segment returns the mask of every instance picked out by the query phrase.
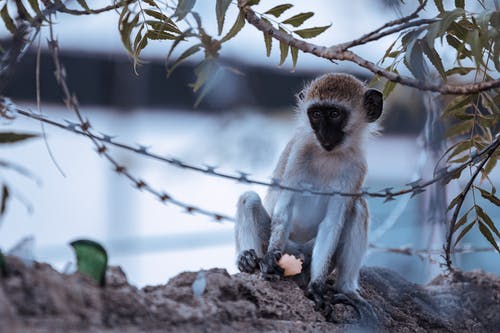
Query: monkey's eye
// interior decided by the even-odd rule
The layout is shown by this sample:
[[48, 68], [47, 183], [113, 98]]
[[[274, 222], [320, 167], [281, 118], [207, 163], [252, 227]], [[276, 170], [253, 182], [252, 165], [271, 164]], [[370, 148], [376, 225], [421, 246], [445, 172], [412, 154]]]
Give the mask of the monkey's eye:
[[317, 111], [313, 111], [310, 113], [312, 118], [317, 119], [321, 118], [322, 115], [321, 112], [316, 110]]
[[336, 119], [340, 117], [341, 113], [339, 110], [331, 110], [329, 113], [329, 117], [332, 119]]

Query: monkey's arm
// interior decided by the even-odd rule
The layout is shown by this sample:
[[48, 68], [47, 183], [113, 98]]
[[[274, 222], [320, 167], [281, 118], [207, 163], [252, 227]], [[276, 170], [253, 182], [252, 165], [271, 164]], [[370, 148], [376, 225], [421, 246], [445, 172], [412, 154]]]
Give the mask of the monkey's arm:
[[319, 227], [313, 249], [311, 267], [311, 283], [323, 284], [329, 272], [328, 270], [334, 253], [337, 247], [345, 218], [347, 210], [352, 203], [352, 200], [347, 200], [344, 198], [339, 198], [335, 197], [330, 199], [326, 213]]
[[261, 272], [265, 278], [272, 279], [282, 274], [283, 270], [279, 267], [278, 262], [282, 255], [290, 232], [290, 223], [293, 203], [294, 193], [289, 191], [281, 191], [277, 200], [271, 219], [271, 233], [267, 252], [262, 259], [260, 263], [260, 268]]

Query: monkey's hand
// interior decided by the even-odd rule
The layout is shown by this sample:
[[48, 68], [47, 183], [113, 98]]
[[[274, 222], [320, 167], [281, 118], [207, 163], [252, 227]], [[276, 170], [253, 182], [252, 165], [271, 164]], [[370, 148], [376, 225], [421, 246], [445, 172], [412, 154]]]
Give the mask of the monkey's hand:
[[253, 249], [249, 249], [251, 250], [246, 250], [241, 253], [238, 258], [237, 265], [238, 269], [242, 272], [249, 273], [254, 273], [255, 271], [259, 266], [260, 259], [257, 255], [255, 250]]
[[324, 312], [326, 308], [325, 296], [326, 292], [326, 287], [324, 283], [316, 281], [311, 281], [308, 286], [305, 292], [306, 297], [314, 301], [315, 305], [315, 310], [317, 311]]
[[278, 262], [282, 255], [282, 253], [280, 250], [274, 249], [265, 254], [259, 264], [262, 277], [268, 280], [274, 281], [279, 279], [284, 273], [284, 269], [279, 266]]

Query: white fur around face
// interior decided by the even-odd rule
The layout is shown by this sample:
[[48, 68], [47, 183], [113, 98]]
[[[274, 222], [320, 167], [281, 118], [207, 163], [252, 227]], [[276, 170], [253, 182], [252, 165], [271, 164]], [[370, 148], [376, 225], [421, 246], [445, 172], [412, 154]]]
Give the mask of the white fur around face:
[[[376, 123], [368, 123], [366, 119], [366, 112], [362, 105], [362, 100], [355, 103], [348, 103], [344, 101], [311, 99], [309, 100], [299, 100], [296, 110], [296, 118], [298, 131], [314, 139], [314, 132], [311, 127], [307, 112], [308, 108], [315, 104], [330, 105], [335, 105], [343, 107], [349, 114], [347, 123], [344, 129], [345, 133], [346, 133], [344, 141], [331, 152], [333, 153], [340, 150], [358, 148], [364, 147], [366, 140], [370, 137], [378, 133], [378, 127]], [[314, 140], [319, 147], [321, 147], [318, 141]]]

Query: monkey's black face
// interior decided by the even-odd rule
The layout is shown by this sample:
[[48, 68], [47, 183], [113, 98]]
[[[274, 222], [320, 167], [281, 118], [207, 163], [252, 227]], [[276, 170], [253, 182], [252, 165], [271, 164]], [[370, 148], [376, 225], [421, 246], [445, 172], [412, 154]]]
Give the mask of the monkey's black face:
[[344, 128], [347, 123], [349, 115], [347, 111], [342, 107], [335, 105], [314, 104], [308, 108], [307, 113], [311, 126], [321, 146], [327, 151], [330, 151], [343, 142], [345, 134]]

